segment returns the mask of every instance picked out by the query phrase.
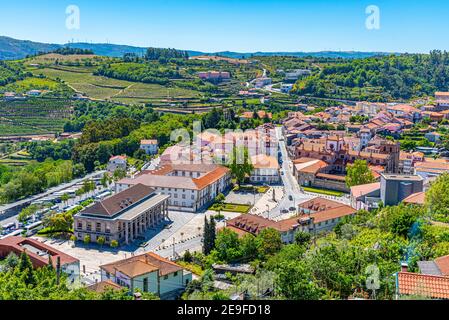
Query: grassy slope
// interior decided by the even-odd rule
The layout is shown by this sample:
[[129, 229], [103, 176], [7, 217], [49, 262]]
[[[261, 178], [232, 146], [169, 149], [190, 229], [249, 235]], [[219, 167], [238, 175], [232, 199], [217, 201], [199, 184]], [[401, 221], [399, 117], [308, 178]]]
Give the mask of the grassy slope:
[[160, 85], [154, 84], [137, 83], [98, 76], [94, 76], [91, 72], [93, 72], [93, 68], [62, 67], [64, 68], [57, 68], [32, 69], [33, 74], [37, 75], [42, 74], [50, 78], [54, 79], [58, 78], [62, 80], [76, 91], [81, 92], [94, 99], [110, 99], [118, 102], [130, 104], [137, 103], [145, 103], [152, 99], [158, 99], [167, 98], [168, 95], [173, 98], [193, 98], [198, 97], [200, 93], [193, 90], [189, 90], [180, 88], [168, 88]]

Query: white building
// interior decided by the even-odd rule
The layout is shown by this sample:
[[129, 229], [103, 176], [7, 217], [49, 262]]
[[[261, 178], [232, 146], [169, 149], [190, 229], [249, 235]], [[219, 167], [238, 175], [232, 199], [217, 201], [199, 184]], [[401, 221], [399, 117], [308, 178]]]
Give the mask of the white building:
[[372, 138], [372, 135], [370, 130], [368, 129], [362, 129], [360, 132], [360, 141], [361, 147], [362, 149], [368, 146], [369, 142]]
[[115, 157], [111, 157], [107, 166], [107, 170], [112, 173], [119, 169], [124, 170], [126, 171], [127, 167], [127, 157], [125, 156], [113, 156]]
[[156, 140], [141, 140], [140, 147], [140, 149], [144, 150], [148, 155], [155, 155], [157, 154], [159, 149], [158, 146], [158, 141]]
[[275, 157], [271, 156], [261, 155], [251, 157], [251, 162], [254, 168], [254, 169], [250, 177], [250, 182], [258, 184], [274, 184], [280, 182], [280, 176], [279, 172], [280, 168], [278, 161]]
[[293, 88], [293, 84], [290, 84], [284, 83], [282, 84], [280, 89], [282, 93], [289, 93], [291, 92]]
[[254, 83], [256, 88], [263, 88], [264, 86], [271, 85], [272, 83], [272, 78], [262, 77], [260, 78], [255, 79]]
[[141, 255], [118, 261], [108, 264], [100, 266], [101, 272], [101, 277], [102, 281], [112, 281], [112, 282], [129, 289], [133, 292], [138, 289], [142, 292], [150, 292], [155, 294], [162, 299], [173, 299], [177, 297], [184, 291], [186, 286], [192, 281], [192, 274], [175, 263], [168, 260], [153, 253], [146, 253]]
[[154, 188], [158, 193], [169, 196], [169, 209], [178, 211], [195, 212], [205, 208], [213, 202], [218, 195], [228, 189], [231, 183], [231, 174], [229, 169], [223, 166], [211, 164], [168, 164], [155, 171], [145, 171], [133, 179], [125, 178], [116, 183], [116, 192], [121, 192], [136, 184], [142, 184]]
[[285, 80], [288, 81], [295, 81], [299, 79], [299, 78], [303, 76], [307, 76], [311, 74], [311, 71], [306, 69], [296, 69], [298, 70], [294, 70], [285, 74]]

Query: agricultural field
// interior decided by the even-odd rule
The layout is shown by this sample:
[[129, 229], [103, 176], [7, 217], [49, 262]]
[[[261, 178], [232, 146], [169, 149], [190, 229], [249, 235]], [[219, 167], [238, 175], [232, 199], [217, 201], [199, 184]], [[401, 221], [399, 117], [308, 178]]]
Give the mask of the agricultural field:
[[104, 100], [111, 100], [127, 104], [135, 104], [146, 103], [153, 99], [180, 98], [192, 98], [197, 97], [201, 94], [197, 91], [175, 87], [173, 88], [168, 88], [162, 85], [133, 82], [93, 75], [93, 68], [72, 68], [68, 67], [60, 68], [55, 68], [34, 69], [33, 72], [36, 75], [42, 74], [47, 77], [53, 79], [60, 79], [75, 91], [82, 93], [93, 99]]
[[34, 134], [51, 133], [61, 131], [65, 122], [70, 118], [73, 111], [71, 100], [59, 99], [35, 98], [33, 99], [18, 101], [0, 101], [0, 136]]
[[17, 81], [3, 87], [0, 87], [0, 90], [5, 92], [9, 91], [22, 94], [27, 92], [31, 90], [37, 90], [57, 92], [62, 94], [65, 92], [67, 95], [71, 94], [71, 90], [64, 85], [54, 80], [46, 78], [29, 77], [23, 80]]
[[33, 66], [37, 65], [44, 66], [56, 65], [79, 66], [87, 66], [98, 65], [105, 62], [115, 60], [112, 58], [106, 57], [90, 54], [82, 55], [84, 54], [65, 55], [54, 53], [48, 53], [50, 54], [39, 55], [28, 59], [23, 63], [27, 66]]
[[146, 103], [152, 100], [165, 100], [174, 98], [179, 99], [188, 99], [197, 98], [201, 96], [199, 92], [192, 90], [174, 87], [166, 87], [156, 84], [133, 83], [119, 93], [112, 97], [112, 100], [127, 104], [137, 104]]
[[6, 165], [15, 167], [19, 167], [27, 165], [32, 160], [29, 154], [25, 151], [19, 151], [14, 153], [7, 156], [1, 156], [0, 159], [0, 165]]

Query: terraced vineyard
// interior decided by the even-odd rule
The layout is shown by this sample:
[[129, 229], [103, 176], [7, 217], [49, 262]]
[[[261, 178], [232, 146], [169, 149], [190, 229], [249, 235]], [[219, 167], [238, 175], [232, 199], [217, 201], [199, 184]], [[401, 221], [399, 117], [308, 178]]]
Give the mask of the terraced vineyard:
[[71, 100], [61, 99], [39, 98], [19, 101], [0, 101], [0, 136], [11, 135], [36, 134], [49, 133], [61, 131], [65, 122], [70, 118], [73, 110], [72, 104]]
[[201, 96], [199, 92], [193, 90], [178, 88], [168, 88], [161, 85], [153, 84], [139, 83], [92, 75], [94, 68], [82, 67], [63, 67], [55, 67], [39, 69], [35, 68], [30, 70], [36, 75], [43, 75], [52, 79], [61, 79], [70, 87], [76, 91], [84, 94], [92, 99], [105, 100], [111, 100], [127, 104], [147, 103], [155, 99], [166, 99], [167, 97], [176, 98], [192, 98]]

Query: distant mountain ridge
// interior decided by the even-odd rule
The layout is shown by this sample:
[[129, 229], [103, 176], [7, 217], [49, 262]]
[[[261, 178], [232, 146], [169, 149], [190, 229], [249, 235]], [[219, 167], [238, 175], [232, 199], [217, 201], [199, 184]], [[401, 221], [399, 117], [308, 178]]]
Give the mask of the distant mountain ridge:
[[[113, 57], [121, 57], [126, 53], [134, 53], [140, 55], [144, 54], [147, 48], [134, 46], [110, 44], [92, 43], [82, 43], [54, 44], [42, 43], [25, 40], [20, 40], [4, 36], [0, 36], [0, 60], [11, 60], [22, 59], [29, 55], [33, 55], [39, 52], [49, 52], [64, 47], [70, 47], [82, 49], [89, 49], [98, 55]], [[257, 56], [285, 56], [304, 57], [308, 56], [317, 57], [342, 58], [354, 59], [355, 58], [363, 58], [381, 55], [388, 55], [393, 53], [377, 52], [345, 52], [333, 51], [311, 52], [265, 52], [243, 53], [227, 51], [212, 53], [207, 53], [198, 51], [186, 50], [190, 56], [209, 55], [217, 55], [232, 58], [247, 58]]]

